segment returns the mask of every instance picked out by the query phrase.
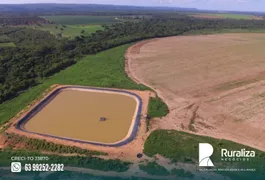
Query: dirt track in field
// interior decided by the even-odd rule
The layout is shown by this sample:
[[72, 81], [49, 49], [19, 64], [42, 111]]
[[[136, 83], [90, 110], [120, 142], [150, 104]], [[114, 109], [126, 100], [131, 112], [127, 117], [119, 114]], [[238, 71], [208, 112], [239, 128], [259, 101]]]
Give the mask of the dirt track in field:
[[221, 34], [217, 35], [183, 36], [156, 39], [141, 42], [129, 48], [126, 55], [127, 59], [127, 72], [132, 79], [139, 83], [143, 83], [156, 90], [161, 98], [166, 102], [171, 112], [165, 117], [161, 119], [155, 119], [152, 124], [153, 128], [172, 129], [182, 130], [203, 135], [207, 135], [217, 138], [223, 138], [254, 147], [265, 151], [265, 143], [263, 142], [265, 135], [265, 34]]

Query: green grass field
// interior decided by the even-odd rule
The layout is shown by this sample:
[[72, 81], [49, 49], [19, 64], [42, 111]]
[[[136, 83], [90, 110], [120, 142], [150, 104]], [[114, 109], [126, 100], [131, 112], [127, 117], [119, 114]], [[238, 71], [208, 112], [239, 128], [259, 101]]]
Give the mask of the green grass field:
[[207, 15], [212, 15], [218, 17], [224, 18], [237, 19], [253, 19], [253, 16], [252, 15], [242, 14], [231, 14], [227, 13], [223, 14], [217, 14], [219, 13], [215, 14], [209, 14]]
[[73, 16], [69, 15], [65, 15], [63, 16], [41, 16], [44, 18], [50, 21], [55, 23], [56, 24], [74, 25], [80, 24], [87, 25], [97, 25], [119, 22], [119, 21], [114, 18], [116, 17], [110, 16], [93, 16], [77, 15]]
[[58, 36], [60, 33], [62, 37], [71, 38], [82, 35], [87, 36], [97, 31], [98, 30], [103, 30], [103, 27], [100, 25], [67, 25], [47, 24], [43, 24], [40, 26], [35, 25], [33, 26], [28, 26], [34, 29], [46, 31], [48, 31], [52, 34], [56, 36]]
[[254, 16], [253, 15], [245, 14], [239, 14], [223, 13], [192, 13], [187, 15], [192, 16], [199, 16], [211, 18], [217, 18], [228, 19], [226, 18], [231, 19], [244, 19], [249, 20], [254, 18]]
[[[40, 96], [43, 92], [53, 84], [63, 84], [82, 85], [89, 86], [106, 87], [115, 88], [134, 89], [138, 89], [145, 90], [149, 88], [135, 83], [129, 78], [127, 76], [124, 70], [125, 63], [124, 58], [125, 52], [130, 45], [124, 45], [119, 47], [115, 48], [93, 55], [86, 56], [86, 57], [79, 61], [74, 65], [46, 79], [44, 79], [40, 85], [33, 87], [22, 93], [17, 97], [9, 101], [0, 104], [0, 126], [6, 122], [29, 104], [35, 99]], [[153, 106], [151, 100], [151, 107], [160, 111], [160, 107], [164, 108], [163, 102], [159, 100]], [[149, 114], [154, 117], [157, 114]]]
[[[254, 174], [257, 178], [262, 179], [265, 177], [265, 153], [246, 146], [229, 141], [216, 139], [209, 137], [194, 135], [183, 132], [171, 130], [156, 130], [148, 137], [145, 143], [144, 148], [144, 153], [149, 156], [153, 156], [157, 154], [160, 154], [170, 159], [174, 162], [178, 162], [189, 163], [197, 165], [198, 163], [198, 147], [199, 143], [210, 143], [214, 148], [214, 153], [211, 158], [216, 168], [250, 168], [248, 169], [254, 168], [257, 170], [254, 172], [241, 172], [237, 173], [233, 172], [219, 172], [230, 177], [234, 180], [247, 180], [251, 178]], [[247, 150], [255, 150], [257, 156], [247, 161], [221, 161], [221, 148], [225, 148], [231, 150], [239, 150], [244, 148]]]
[[12, 42], [8, 42], [10, 43], [0, 43], [0, 47], [16, 47], [16, 45]]
[[[150, 103], [148, 107], [148, 114], [153, 116], [156, 117], [162, 117], [167, 115], [169, 111], [167, 105], [163, 103], [161, 103], [162, 100], [158, 98], [150, 98]], [[150, 122], [152, 120], [147, 120], [147, 127], [146, 131], [148, 131], [149, 130]]]

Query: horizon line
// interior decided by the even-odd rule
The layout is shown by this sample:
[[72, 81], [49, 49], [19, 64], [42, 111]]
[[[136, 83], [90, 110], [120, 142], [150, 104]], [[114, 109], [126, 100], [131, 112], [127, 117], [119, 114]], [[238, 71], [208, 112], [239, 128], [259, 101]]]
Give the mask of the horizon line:
[[114, 6], [120, 6], [137, 7], [141, 7], [158, 8], [167, 8], [172, 9], [176, 8], [187, 9], [194, 9], [200, 11], [207, 11], [224, 12], [240, 12], [245, 13], [243, 12], [252, 13], [265, 13], [265, 11], [261, 11], [255, 10], [257, 11], [240, 10], [226, 10], [208, 9], [202, 9], [194, 7], [190, 7], [172, 6], [157, 6], [139, 5], [131, 5], [113, 4], [106, 4], [88, 3], [64, 3], [58, 2], [52, 3], [48, 3], [42, 2], [44, 3], [15, 3], [11, 4], [5, 3], [7, 4], [0, 3], [0, 5], [30, 5], [45, 4], [49, 5], [48, 4], [69, 5], [97, 5]]

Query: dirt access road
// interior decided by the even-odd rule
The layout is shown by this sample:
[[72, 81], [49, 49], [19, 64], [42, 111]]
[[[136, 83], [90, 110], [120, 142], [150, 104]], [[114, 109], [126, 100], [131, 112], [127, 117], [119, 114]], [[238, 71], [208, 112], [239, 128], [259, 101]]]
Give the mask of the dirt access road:
[[155, 119], [152, 124], [152, 128], [173, 129], [230, 140], [257, 148], [261, 150], [265, 151], [265, 145], [264, 141], [265, 135], [265, 40], [265, 34], [239, 34], [227, 34], [171, 37], [156, 39], [141, 42], [129, 48], [126, 55], [127, 63], [126, 71], [133, 80], [153, 88], [169, 107], [170, 113], [165, 117], [161, 119]]

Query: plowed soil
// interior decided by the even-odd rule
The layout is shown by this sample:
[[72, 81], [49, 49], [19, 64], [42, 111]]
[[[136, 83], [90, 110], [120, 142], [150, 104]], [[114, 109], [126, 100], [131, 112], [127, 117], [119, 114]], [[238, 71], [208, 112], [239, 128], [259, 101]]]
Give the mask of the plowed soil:
[[171, 112], [165, 117], [161, 119], [157, 119], [153, 121], [153, 128], [172, 129], [176, 129], [213, 137], [227, 139], [263, 150], [265, 150], [265, 145], [264, 141], [265, 135], [265, 34], [228, 34], [172, 37], [150, 40], [145, 43], [141, 42], [131, 47], [127, 53], [127, 72], [132, 79], [139, 83], [143, 83], [156, 90], [161, 98], [166, 102]]

